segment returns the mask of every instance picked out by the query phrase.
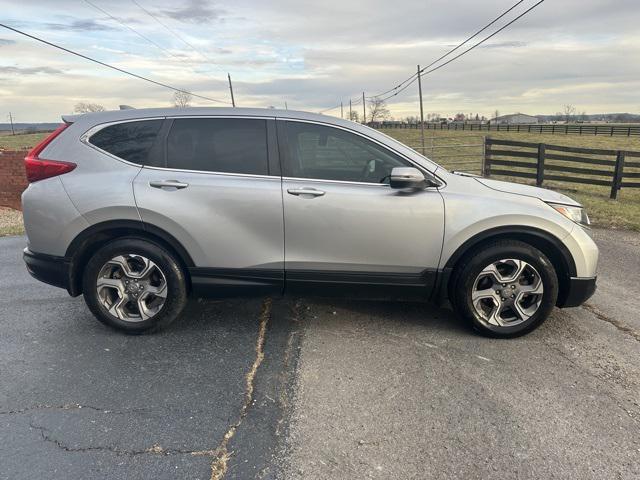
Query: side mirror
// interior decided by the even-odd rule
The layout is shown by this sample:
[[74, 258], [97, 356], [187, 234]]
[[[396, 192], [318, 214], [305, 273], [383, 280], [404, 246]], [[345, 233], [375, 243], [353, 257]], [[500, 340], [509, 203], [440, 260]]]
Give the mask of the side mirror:
[[392, 188], [399, 189], [423, 189], [428, 186], [432, 186], [433, 182], [429, 180], [427, 180], [422, 172], [416, 168], [412, 167], [396, 167], [391, 170], [389, 186]]

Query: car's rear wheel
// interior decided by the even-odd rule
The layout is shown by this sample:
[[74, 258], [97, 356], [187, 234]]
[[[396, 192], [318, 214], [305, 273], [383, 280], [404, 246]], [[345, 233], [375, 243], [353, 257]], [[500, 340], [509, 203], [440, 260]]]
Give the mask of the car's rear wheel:
[[503, 240], [488, 244], [476, 249], [465, 257], [455, 270], [450, 286], [450, 298], [455, 311], [469, 322], [471, 326], [484, 335], [505, 338], [520, 336], [533, 330], [543, 323], [550, 314], [556, 302], [558, 291], [558, 281], [555, 269], [543, 252], [524, 242]]
[[96, 318], [106, 325], [131, 334], [147, 333], [164, 327], [174, 321], [186, 304], [187, 298], [185, 275], [176, 258], [161, 246], [146, 240], [135, 238], [124, 238], [110, 243], [95, 252], [85, 267], [83, 278], [83, 292], [86, 303]]

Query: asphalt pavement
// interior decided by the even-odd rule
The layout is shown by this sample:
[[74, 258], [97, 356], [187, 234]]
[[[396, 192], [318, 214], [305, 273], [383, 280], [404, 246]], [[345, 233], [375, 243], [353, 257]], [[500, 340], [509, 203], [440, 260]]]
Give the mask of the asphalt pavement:
[[626, 232], [594, 231], [602, 253], [597, 295], [584, 307], [556, 311], [542, 327], [529, 335], [515, 340], [491, 340], [474, 335], [446, 309], [421, 304], [300, 299], [246, 299], [220, 302], [192, 300], [179, 320], [159, 334], [131, 337], [114, 332], [94, 320], [81, 298], [69, 298], [65, 291], [36, 282], [26, 273], [21, 259], [22, 237], [0, 238], [0, 433], [0, 479], [209, 478], [276, 478], [289, 479], [352, 478], [640, 478], [640, 302], [634, 286], [640, 279], [640, 235]]
[[597, 294], [584, 307], [555, 311], [545, 324], [527, 336], [507, 341], [474, 336], [449, 310], [411, 304], [319, 301], [306, 302], [303, 335], [287, 454], [282, 460], [288, 479], [417, 479], [428, 478], [501, 479], [508, 478], [531, 479], [635, 479], [640, 478], [640, 304], [637, 287], [640, 277], [640, 234], [627, 232], [595, 231], [594, 236], [602, 251]]
[[[259, 299], [218, 302], [192, 301], [178, 322], [156, 335], [126, 336], [105, 327], [93, 318], [81, 298], [70, 298], [65, 291], [33, 280], [25, 270], [21, 257], [24, 237], [0, 238], [0, 479], [101, 479], [105, 478], [210, 479], [213, 471], [226, 471], [226, 478], [250, 478], [275, 474], [270, 466], [286, 431], [282, 424], [294, 362], [289, 352], [296, 351], [296, 329], [290, 303]], [[246, 379], [258, 359], [257, 347], [264, 357], [259, 363], [256, 377]], [[266, 322], [262, 345], [259, 337], [262, 320]], [[229, 431], [233, 436], [224, 442]]]

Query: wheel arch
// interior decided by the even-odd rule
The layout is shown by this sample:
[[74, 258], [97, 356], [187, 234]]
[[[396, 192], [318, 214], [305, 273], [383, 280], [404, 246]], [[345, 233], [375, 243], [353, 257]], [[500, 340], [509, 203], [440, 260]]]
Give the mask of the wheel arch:
[[557, 304], [561, 305], [568, 293], [570, 278], [576, 276], [576, 267], [575, 262], [570, 252], [560, 239], [548, 232], [534, 227], [524, 226], [506, 226], [488, 229], [473, 236], [460, 245], [447, 260], [442, 272], [442, 277], [439, 283], [438, 294], [440, 301], [448, 296], [450, 280], [454, 271], [464, 257], [484, 244], [498, 240], [506, 239], [511, 240], [518, 240], [528, 244], [543, 252], [551, 261], [558, 275], [559, 289]]
[[111, 240], [124, 237], [132, 237], [141, 238], [155, 243], [166, 249], [175, 255], [183, 268], [188, 283], [187, 287], [190, 288], [189, 268], [195, 265], [189, 253], [172, 235], [160, 228], [144, 222], [132, 220], [117, 220], [98, 223], [87, 228], [78, 234], [69, 245], [64, 257], [69, 261], [69, 292], [73, 297], [82, 294], [82, 278], [84, 266], [94, 252]]

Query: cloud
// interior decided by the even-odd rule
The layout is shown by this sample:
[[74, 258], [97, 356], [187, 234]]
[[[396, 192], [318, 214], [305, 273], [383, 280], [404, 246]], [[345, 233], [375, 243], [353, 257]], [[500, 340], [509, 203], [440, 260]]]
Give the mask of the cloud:
[[52, 30], [69, 30], [75, 32], [87, 32], [110, 31], [115, 30], [115, 28], [98, 22], [94, 20], [73, 20], [70, 24], [52, 23], [46, 23], [45, 27]]
[[59, 74], [64, 72], [56, 68], [44, 66], [42, 67], [26, 67], [4, 66], [0, 66], [0, 74], [32, 75], [43, 74]]
[[505, 41], [501, 42], [486, 43], [482, 45], [481, 44], [481, 48], [518, 48], [525, 47], [529, 44], [527, 42], [519, 41]]
[[224, 12], [223, 10], [213, 7], [205, 0], [190, 0], [189, 4], [185, 6], [177, 8], [163, 10], [164, 14], [176, 20], [181, 21], [200, 24], [205, 24], [214, 20], [218, 20]]
[[16, 43], [14, 40], [7, 39], [1, 38], [0, 39], [0, 46], [7, 45], [12, 45]]

